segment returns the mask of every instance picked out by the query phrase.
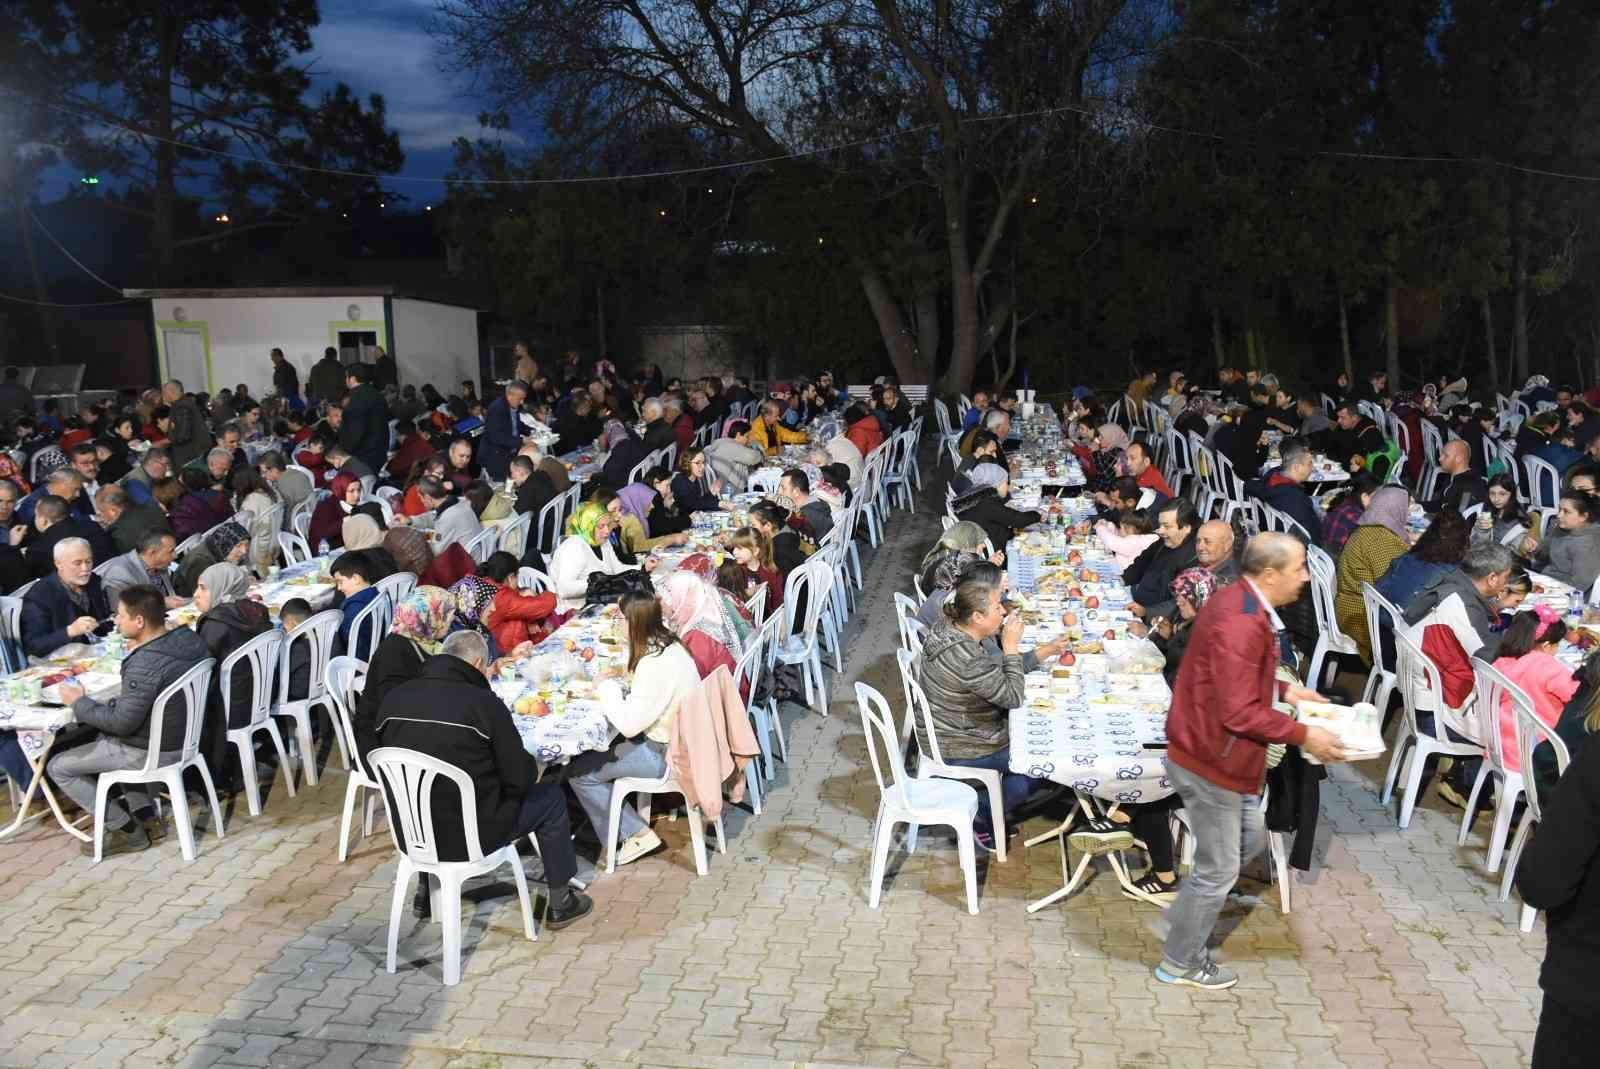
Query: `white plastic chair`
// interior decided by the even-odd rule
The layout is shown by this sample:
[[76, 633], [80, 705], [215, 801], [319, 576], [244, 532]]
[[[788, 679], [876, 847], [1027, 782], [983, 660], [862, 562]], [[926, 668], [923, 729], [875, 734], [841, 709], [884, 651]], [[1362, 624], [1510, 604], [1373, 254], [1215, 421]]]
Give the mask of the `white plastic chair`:
[[543, 571], [530, 567], [519, 567], [517, 574], [517, 587], [523, 594], [537, 594], [553, 589], [553, 580]]
[[[140, 768], [102, 772], [97, 780], [94, 819], [94, 863], [102, 860], [106, 803], [111, 786], [129, 783], [162, 784], [167, 788], [184, 861], [193, 861], [196, 855], [193, 825], [182, 780], [185, 771], [192, 766], [201, 778], [209, 799], [217, 839], [225, 837], [220, 805], [208, 766], [199, 751], [201, 725], [205, 716], [209, 683], [217, 661], [206, 657], [197, 663], [161, 692], [154, 702], [150, 719], [150, 746], [144, 763]], [[166, 717], [175, 714], [172, 705], [175, 699], [184, 702], [185, 730], [178, 758], [171, 764], [160, 764], [160, 742]]]
[[201, 543], [204, 537], [204, 533], [189, 536], [177, 544], [174, 549], [174, 561], [180, 561], [185, 554]]
[[418, 581], [417, 576], [409, 572], [402, 571], [383, 578], [372, 584], [390, 598], [391, 616], [395, 606], [415, 589]]
[[492, 527], [485, 527], [477, 534], [468, 539], [462, 546], [477, 564], [483, 564], [496, 550], [498, 532]]
[[[905, 725], [902, 729], [902, 746], [906, 733], [915, 739], [919, 755], [916, 773], [917, 780], [936, 778], [981, 784], [988, 795], [997, 859], [1003, 863], [1006, 859], [1006, 826], [1002, 795], [1002, 771], [950, 765], [943, 761], [932, 713], [925, 694], [915, 676], [915, 662], [919, 654], [903, 647], [895, 652], [906, 704]], [[908, 845], [914, 847], [917, 835], [917, 825], [913, 822], [907, 834]], [[919, 719], [923, 727], [920, 733], [914, 729]]]
[[537, 515], [536, 525], [532, 529], [531, 536], [535, 538], [537, 547], [542, 551], [551, 551], [561, 536], [563, 524], [563, 511], [565, 507], [566, 495], [556, 495], [541, 507]]
[[388, 595], [380, 591], [371, 601], [358, 612], [350, 627], [347, 653], [363, 663], [369, 660], [373, 652], [389, 629], [393, 616], [393, 604]]
[[1522, 458], [1527, 477], [1527, 496], [1532, 508], [1553, 510], [1558, 508], [1561, 488], [1561, 475], [1552, 464], [1538, 457], [1529, 455]]
[[[1439, 669], [1402, 627], [1394, 631], [1397, 648], [1397, 680], [1403, 699], [1403, 724], [1395, 743], [1380, 801], [1386, 805], [1394, 792], [1403, 757], [1405, 761], [1405, 796], [1399, 816], [1399, 828], [1408, 827], [1418, 799], [1425, 764], [1431, 756], [1476, 757], [1482, 754], [1477, 742], [1461, 743], [1450, 741], [1445, 731], [1448, 726], [1469, 739], [1476, 730], [1476, 724], [1468, 725], [1460, 715], [1450, 712], [1446, 706]], [[1426, 695], [1433, 711], [1434, 727], [1432, 734], [1422, 731], [1418, 717], [1418, 692]]]
[[365, 665], [350, 656], [333, 657], [327, 664], [324, 684], [325, 692], [333, 707], [335, 728], [341, 735], [345, 752], [349, 755], [350, 767], [342, 813], [337, 859], [341, 862], [347, 859], [352, 818], [358, 799], [363, 805], [362, 837], [372, 835], [376, 796], [380, 792], [379, 783], [367, 772], [356, 745], [352, 717], [356, 699], [364, 683]]
[[896, 590], [893, 594], [893, 603], [896, 615], [896, 620], [902, 648], [910, 648], [907, 636], [907, 621], [915, 621], [920, 604], [910, 596]]
[[759, 467], [751, 470], [747, 479], [747, 492], [769, 494], [777, 492], [782, 473], [779, 469], [770, 467]]
[[513, 520], [500, 529], [497, 550], [509, 552], [520, 559], [526, 547], [534, 515], [530, 512], [517, 515]]
[[289, 463], [285, 465], [285, 471], [297, 472], [304, 476], [312, 487], [315, 488], [317, 484], [316, 476], [307, 468], [301, 465], [294, 463]]
[[1323, 684], [1323, 672], [1329, 652], [1358, 657], [1359, 649], [1354, 639], [1343, 633], [1338, 623], [1334, 603], [1335, 579], [1335, 565], [1331, 558], [1317, 546], [1308, 544], [1306, 548], [1307, 563], [1311, 581], [1311, 590], [1318, 629], [1318, 639], [1308, 666], [1306, 677], [1307, 685], [1318, 690]]
[[1475, 707], [1484, 760], [1480, 766], [1468, 799], [1458, 836], [1458, 846], [1464, 845], [1474, 824], [1477, 799], [1486, 781], [1492, 776], [1496, 782], [1496, 803], [1487, 846], [1486, 865], [1490, 873], [1498, 871], [1508, 837], [1515, 807], [1525, 788], [1524, 771], [1511, 771], [1507, 766], [1504, 739], [1500, 728], [1502, 702], [1509, 702], [1518, 718], [1523, 714], [1534, 715], [1534, 704], [1526, 693], [1503, 674], [1479, 658], [1473, 657], [1472, 664], [1476, 682]]
[[294, 776], [278, 725], [272, 717], [273, 707], [272, 696], [275, 673], [280, 663], [283, 634], [276, 630], [270, 630], [247, 641], [223, 660], [217, 671], [224, 712], [224, 723], [231, 721], [232, 681], [234, 669], [244, 661], [251, 676], [251, 696], [250, 719], [243, 727], [226, 729], [226, 739], [237, 751], [250, 815], [259, 816], [261, 809], [260, 792], [254, 748], [254, 735], [265, 731], [276, 750], [289, 797], [295, 797]]
[[[831, 592], [833, 573], [828, 561], [812, 559], [792, 570], [786, 581], [783, 605], [784, 628], [773, 643], [769, 663], [800, 667], [806, 703], [826, 717], [828, 712], [818, 634], [822, 613]], [[799, 632], [795, 634], [795, 608], [803, 593], [806, 613]]]
[[277, 540], [286, 566], [291, 566], [311, 560], [313, 555], [303, 536], [292, 532], [283, 531], [278, 533]]
[[1441, 433], [1430, 420], [1424, 419], [1420, 422], [1424, 461], [1418, 478], [1417, 495], [1424, 499], [1431, 499], [1438, 479], [1442, 473], [1439, 467], [1439, 459], [1444, 443]]
[[[474, 784], [466, 772], [455, 766], [416, 751], [395, 747], [378, 747], [369, 754], [370, 764], [388, 790], [383, 795], [392, 837], [399, 855], [388, 930], [386, 970], [395, 973], [399, 931], [412, 876], [433, 877], [439, 885], [432, 892], [432, 914], [443, 926], [442, 971], [445, 986], [459, 984], [461, 961], [461, 890], [466, 880], [509, 866], [516, 886], [526, 938], [538, 939], [526, 877], [514, 844], [508, 844], [485, 856], [480, 848]], [[464, 861], [440, 861], [433, 822], [432, 792], [440, 775], [452, 782], [461, 804], [461, 822], [468, 858]]]
[[0, 671], [8, 673], [24, 670], [27, 665], [20, 629], [21, 595], [13, 596], [0, 596]]
[[1405, 625], [1400, 610], [1381, 595], [1371, 583], [1362, 582], [1362, 594], [1373, 660], [1360, 700], [1372, 704], [1382, 716], [1386, 711], [1397, 681], [1396, 673], [1384, 667], [1382, 657], [1381, 626], [1384, 615], [1388, 615], [1392, 629]]
[[[325, 675], [342, 615], [338, 610], [327, 610], [310, 617], [283, 636], [278, 669], [278, 698], [273, 714], [293, 721], [303, 781], [308, 786], [318, 784], [317, 751], [312, 729], [312, 709], [320, 705], [328, 715], [346, 769], [352, 767], [344, 735], [338, 728], [335, 714], [328, 698]], [[309, 652], [307, 694], [303, 699], [290, 699], [292, 653], [296, 643], [306, 643]]]
[[764, 583], [757, 587], [756, 591], [743, 603], [746, 609], [750, 614], [753, 626], [759, 629], [765, 621], [766, 615], [766, 603], [768, 591], [768, 586]]
[[[764, 627], [753, 632], [734, 670], [733, 677], [735, 686], [748, 695], [747, 708], [751, 716], [760, 750], [764, 775], [770, 781], [774, 774], [773, 758], [775, 733], [778, 748], [787, 764], [786, 748], [782, 736], [782, 725], [771, 705], [759, 702], [757, 691], [764, 662], [765, 643], [772, 633], [770, 629]], [[757, 804], [756, 813], [761, 812]]]
[[[974, 821], [978, 807], [977, 791], [966, 783], [943, 779], [910, 780], [905, 770], [892, 716], [882, 694], [858, 681], [855, 690], [872, 768], [881, 795], [875, 819], [869, 879], [869, 906], [878, 909], [895, 825], [902, 823], [921, 825], [949, 825], [955, 831], [961, 868], [964, 876], [969, 915], [978, 913]], [[915, 840], [907, 837], [907, 852], [914, 852]]]
[[[1533, 828], [1542, 820], [1542, 805], [1537, 777], [1532, 774], [1534, 752], [1539, 741], [1547, 741], [1553, 749], [1559, 776], [1564, 776], [1570, 763], [1570, 754], [1563, 739], [1528, 710], [1517, 707], [1517, 740], [1520, 766], [1528, 772], [1524, 781], [1526, 807], [1506, 858], [1499, 896], [1501, 901], [1508, 900], [1520, 857]], [[1523, 933], [1531, 932], [1537, 910], [1524, 903], [1520, 912], [1519, 927]]]
[[[606, 873], [615, 872], [615, 859], [620, 833], [620, 812], [629, 794], [684, 794], [683, 790], [670, 768], [659, 778], [633, 777], [620, 777], [612, 782], [606, 843], [607, 852]], [[692, 853], [697, 875], [704, 876], [708, 873], [703, 812], [699, 807], [691, 805], [685, 794], [684, 803], [690, 832]], [[726, 853], [726, 839], [721, 815], [714, 822], [718, 853]]]

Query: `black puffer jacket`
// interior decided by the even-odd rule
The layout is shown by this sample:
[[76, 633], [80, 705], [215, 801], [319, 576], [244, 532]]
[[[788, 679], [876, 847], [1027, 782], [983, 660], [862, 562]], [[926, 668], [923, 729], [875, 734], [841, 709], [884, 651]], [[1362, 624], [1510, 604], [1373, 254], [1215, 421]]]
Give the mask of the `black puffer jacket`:
[[[196, 664], [210, 655], [203, 640], [189, 628], [177, 628], [166, 632], [130, 653], [123, 661], [121, 672], [122, 688], [118, 697], [102, 702], [85, 697], [73, 703], [73, 713], [79, 722], [134, 745], [147, 745], [154, 702], [163, 690]], [[161, 752], [175, 751], [182, 747], [186, 726], [187, 711], [181, 699], [168, 704], [162, 725]]]
[[984, 531], [995, 549], [1003, 550], [1015, 531], [1039, 522], [1040, 514], [1035, 511], [1021, 511], [1007, 506], [994, 487], [983, 486], [957, 498], [952, 507], [959, 520], [977, 523]]
[[[218, 664], [218, 670], [214, 672], [210, 692], [208, 719], [221, 723], [223, 714], [221, 662], [251, 639], [271, 629], [272, 624], [269, 612], [262, 603], [240, 599], [214, 608], [200, 619], [196, 626], [196, 632]], [[253, 684], [252, 675], [247, 662], [242, 661], [233, 668], [229, 694], [230, 708], [227, 725], [230, 729], [244, 726], [250, 721]]]

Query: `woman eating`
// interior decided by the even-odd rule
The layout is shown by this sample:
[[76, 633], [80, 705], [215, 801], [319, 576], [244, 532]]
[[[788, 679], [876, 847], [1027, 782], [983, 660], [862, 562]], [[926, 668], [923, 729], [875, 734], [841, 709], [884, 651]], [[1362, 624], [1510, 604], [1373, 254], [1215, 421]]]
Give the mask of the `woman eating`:
[[1109, 493], [1123, 470], [1126, 449], [1130, 443], [1126, 430], [1114, 423], [1108, 422], [1099, 426], [1093, 436], [1089, 468], [1085, 473], [1088, 483], [1086, 491], [1090, 493]]
[[713, 477], [709, 471], [704, 450], [695, 448], [685, 452], [679, 459], [678, 470], [671, 482], [672, 497], [685, 515], [691, 515], [695, 512], [731, 509], [731, 503], [723, 503], [719, 496], [723, 481]]
[[308, 528], [307, 541], [314, 554], [324, 553], [323, 544], [332, 549], [343, 548], [343, 522], [361, 502], [363, 491], [359, 478], [349, 473], [341, 472], [332, 478], [330, 485], [331, 495], [317, 504], [311, 515]]
[[1009, 476], [1006, 469], [997, 464], [982, 464], [973, 469], [969, 477], [972, 488], [968, 493], [956, 499], [952, 507], [959, 519], [977, 524], [984, 532], [995, 549], [1002, 553], [1015, 532], [1039, 522], [1041, 513], [1034, 511], [1023, 511], [1011, 508], [1004, 501], [1009, 495]]
[[[632, 590], [621, 597], [619, 607], [627, 629], [629, 647], [627, 669], [630, 685], [626, 698], [612, 679], [600, 683], [601, 705], [621, 737], [608, 751], [583, 753], [570, 763], [568, 783], [598, 836], [603, 840], [609, 831], [609, 812], [613, 781], [625, 777], [660, 777], [667, 771], [666, 751], [680, 704], [700, 685], [700, 675], [690, 651], [665, 625], [659, 600], [653, 595]], [[630, 802], [624, 802], [620, 811], [616, 864], [625, 865], [661, 847], [660, 837], [644, 823]]]
[[255, 573], [263, 578], [277, 559], [279, 551], [277, 538], [282, 523], [274, 523], [271, 511], [279, 502], [278, 496], [269, 483], [252, 466], [235, 469], [230, 479], [235, 511], [247, 511], [252, 513], [251, 542], [248, 558]]
[[245, 561], [250, 545], [250, 535], [240, 524], [227, 522], [212, 530], [202, 542], [194, 546], [185, 554], [173, 579], [174, 592], [183, 597], [193, 597], [203, 572], [214, 565], [222, 563], [241, 565]]
[[1596, 512], [1600, 505], [1595, 496], [1583, 491], [1569, 490], [1561, 496], [1555, 520], [1557, 528], [1543, 540], [1531, 532], [1522, 540], [1521, 551], [1528, 557], [1530, 569], [1588, 593], [1600, 572], [1600, 526], [1595, 523]]
[[1517, 499], [1517, 484], [1511, 475], [1503, 472], [1490, 477], [1487, 486], [1487, 501], [1480, 511], [1473, 525], [1472, 538], [1473, 543], [1492, 541], [1506, 545], [1508, 539], [1518, 543], [1529, 527], [1529, 518]]

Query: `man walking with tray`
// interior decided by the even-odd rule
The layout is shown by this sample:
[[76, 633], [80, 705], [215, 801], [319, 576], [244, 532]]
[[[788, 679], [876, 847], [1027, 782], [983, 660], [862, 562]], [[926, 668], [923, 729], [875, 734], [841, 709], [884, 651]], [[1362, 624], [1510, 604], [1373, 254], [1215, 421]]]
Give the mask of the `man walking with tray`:
[[[1279, 660], [1282, 626], [1275, 609], [1293, 603], [1308, 578], [1305, 549], [1298, 539], [1281, 533], [1262, 533], [1247, 543], [1240, 566], [1242, 580], [1218, 591], [1204, 605], [1194, 623], [1194, 634], [1180, 666], [1167, 723], [1169, 776], [1180, 797], [1196, 842], [1195, 864], [1168, 913], [1170, 930], [1156, 978], [1165, 983], [1220, 990], [1237, 984], [1238, 974], [1212, 960], [1207, 944], [1226, 897], [1237, 881], [1241, 863], [1259, 853], [1264, 841], [1259, 801], [1265, 777], [1267, 744], [1291, 744], [1327, 763], [1345, 757], [1338, 738], [1326, 730], [1302, 724], [1271, 708], [1281, 689], [1274, 673]], [[1319, 700], [1315, 691], [1294, 684], [1282, 686], [1282, 701]]]

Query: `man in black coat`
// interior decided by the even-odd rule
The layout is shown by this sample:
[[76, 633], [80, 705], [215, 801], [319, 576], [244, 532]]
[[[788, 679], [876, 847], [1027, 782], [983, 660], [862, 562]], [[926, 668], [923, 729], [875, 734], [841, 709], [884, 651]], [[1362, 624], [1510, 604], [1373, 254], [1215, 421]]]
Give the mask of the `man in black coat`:
[[1281, 465], [1263, 480], [1246, 482], [1246, 493], [1287, 515], [1305, 530], [1289, 532], [1314, 545], [1320, 545], [1321, 523], [1312, 500], [1303, 487], [1313, 470], [1314, 458], [1307, 444], [1296, 440], [1285, 440], [1280, 449]]
[[512, 381], [506, 386], [503, 396], [492, 402], [485, 411], [483, 431], [478, 448], [478, 460], [484, 472], [497, 483], [506, 480], [510, 461], [522, 444], [523, 430], [521, 422], [522, 407], [527, 395], [527, 388], [519, 381]]
[[107, 562], [118, 554], [109, 535], [95, 521], [70, 516], [66, 501], [55, 495], [45, 495], [37, 504], [32, 522], [33, 530], [25, 539], [23, 545], [24, 556], [34, 577], [43, 577], [56, 570], [55, 551], [57, 545], [68, 539], [83, 539], [90, 548], [91, 567]]
[[273, 348], [270, 354], [270, 360], [273, 366], [273, 384], [275, 392], [286, 400], [299, 399], [300, 389], [298, 373], [294, 366], [288, 362], [281, 348]]
[[1129, 608], [1135, 615], [1146, 616], [1149, 607], [1169, 601], [1171, 583], [1178, 573], [1199, 563], [1195, 548], [1195, 534], [1198, 516], [1192, 503], [1183, 497], [1166, 502], [1158, 514], [1158, 540], [1140, 554], [1123, 573], [1123, 580], [1128, 585], [1133, 601]]
[[111, 612], [99, 577], [93, 574], [94, 562], [87, 543], [79, 538], [57, 543], [54, 555], [55, 572], [37, 581], [24, 596], [20, 617], [20, 628], [24, 651], [30, 656], [43, 657], [70, 643], [92, 643], [95, 635], [108, 630]]
[[[577, 868], [564, 792], [555, 779], [539, 782], [539, 766], [524, 747], [510, 711], [490, 687], [488, 649], [483, 637], [474, 631], [460, 631], [447, 638], [442, 653], [425, 660], [415, 678], [392, 689], [382, 701], [375, 723], [380, 749], [394, 747], [415, 751], [448, 763], [466, 773], [472, 783], [478, 842], [472, 845], [486, 855], [531, 834], [537, 840], [551, 899], [545, 925], [560, 930], [591, 911], [591, 899], [569, 887]], [[434, 784], [432, 796], [433, 831], [438, 858], [444, 861], [468, 861], [461, 797], [452, 784], [441, 777]], [[416, 909], [426, 911], [425, 880], [419, 886]]]
[[337, 399], [343, 391], [346, 379], [344, 367], [339, 359], [337, 350], [332, 347], [326, 347], [322, 358], [312, 367], [308, 380], [308, 401], [331, 401]]
[[347, 368], [346, 381], [350, 391], [343, 405], [338, 441], [351, 455], [365, 463], [373, 473], [381, 470], [387, 460], [390, 433], [388, 407], [383, 395], [371, 382], [371, 369], [365, 365], [355, 364]]

